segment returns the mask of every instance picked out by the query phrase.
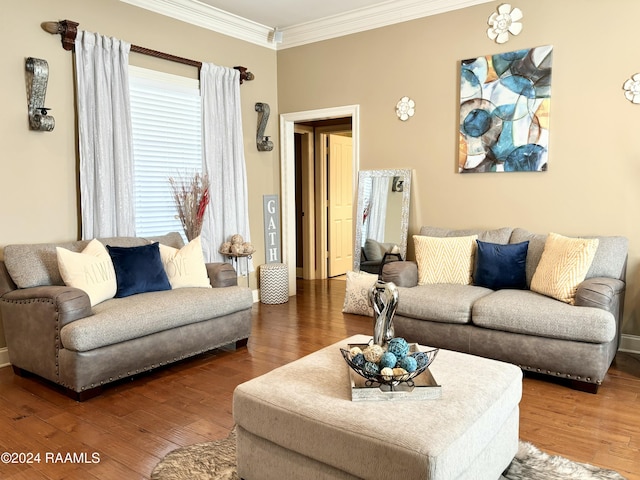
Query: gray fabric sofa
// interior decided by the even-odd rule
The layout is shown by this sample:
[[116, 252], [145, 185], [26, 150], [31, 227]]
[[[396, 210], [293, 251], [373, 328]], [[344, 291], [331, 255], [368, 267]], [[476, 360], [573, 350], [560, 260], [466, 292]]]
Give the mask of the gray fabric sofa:
[[[109, 299], [92, 307], [85, 291], [65, 285], [57, 266], [56, 245], [79, 253], [88, 244], [87, 240], [56, 244], [9, 245], [4, 248], [4, 261], [0, 262], [0, 311], [11, 364], [18, 374], [31, 373], [65, 387], [70, 394], [80, 400], [96, 395], [104, 384], [142, 372], [235, 342], [236, 347], [247, 345], [251, 329], [252, 294], [249, 288], [237, 286], [236, 271], [227, 263], [205, 264], [212, 288], [185, 288], [136, 294], [126, 297]], [[146, 239], [130, 237], [100, 239], [103, 244], [121, 247], [141, 246], [155, 240], [173, 248], [182, 248], [183, 242], [179, 233], [171, 233], [164, 236]]]
[[[395, 334], [413, 342], [463, 352], [513, 363], [528, 371], [537, 372], [567, 379], [576, 388], [595, 393], [602, 382], [619, 346], [624, 301], [628, 240], [621, 236], [599, 237], [599, 245], [585, 280], [578, 286], [574, 306], [528, 290], [503, 289], [495, 291], [481, 286], [444, 284], [418, 285], [418, 270], [415, 262], [396, 262], [385, 265], [382, 274], [383, 281], [393, 281], [399, 288], [399, 302], [394, 320]], [[543, 251], [547, 234], [535, 234], [520, 228], [504, 228], [486, 231], [478, 230], [452, 230], [423, 226], [419, 234], [434, 237], [455, 237], [478, 234], [478, 240], [492, 243], [511, 244], [529, 241], [526, 263], [526, 279], [529, 286]]]

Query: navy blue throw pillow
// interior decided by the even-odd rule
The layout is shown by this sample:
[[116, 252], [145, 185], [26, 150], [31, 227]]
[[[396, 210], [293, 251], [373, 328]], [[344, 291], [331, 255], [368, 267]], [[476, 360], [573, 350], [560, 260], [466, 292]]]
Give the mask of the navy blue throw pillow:
[[170, 290], [171, 286], [162, 263], [159, 250], [159, 242], [136, 247], [116, 247], [107, 245], [108, 252], [111, 257], [115, 270], [117, 286], [116, 298], [126, 297], [134, 294], [155, 291]]
[[504, 289], [526, 289], [526, 260], [529, 241], [507, 245], [484, 242], [476, 240], [477, 244], [475, 273], [474, 274], [474, 284], [495, 290]]

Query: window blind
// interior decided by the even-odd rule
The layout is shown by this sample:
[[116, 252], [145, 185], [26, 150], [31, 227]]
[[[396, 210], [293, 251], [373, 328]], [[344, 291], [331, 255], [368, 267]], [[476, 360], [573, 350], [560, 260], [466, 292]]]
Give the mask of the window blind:
[[130, 92], [133, 144], [136, 235], [141, 236], [161, 235], [173, 231], [184, 233], [175, 208], [169, 177], [179, 178], [190, 178], [197, 172], [202, 172], [202, 120], [199, 82], [193, 79], [130, 66]]

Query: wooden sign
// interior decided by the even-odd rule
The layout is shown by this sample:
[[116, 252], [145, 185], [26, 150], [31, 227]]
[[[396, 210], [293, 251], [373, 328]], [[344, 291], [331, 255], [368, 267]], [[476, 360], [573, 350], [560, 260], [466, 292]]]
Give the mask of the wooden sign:
[[278, 195], [263, 195], [264, 222], [265, 242], [265, 263], [281, 263], [281, 239], [279, 198]]

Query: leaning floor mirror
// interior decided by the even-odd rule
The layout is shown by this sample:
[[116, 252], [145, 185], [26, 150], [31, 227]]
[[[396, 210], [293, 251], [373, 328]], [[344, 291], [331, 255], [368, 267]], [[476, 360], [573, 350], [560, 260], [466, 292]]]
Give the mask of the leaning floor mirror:
[[405, 169], [390, 169], [386, 170], [363, 170], [358, 173], [358, 194], [357, 203], [354, 254], [354, 271], [363, 271], [377, 274], [385, 254], [394, 254], [402, 260], [406, 259], [410, 196], [411, 176], [411, 170]]

